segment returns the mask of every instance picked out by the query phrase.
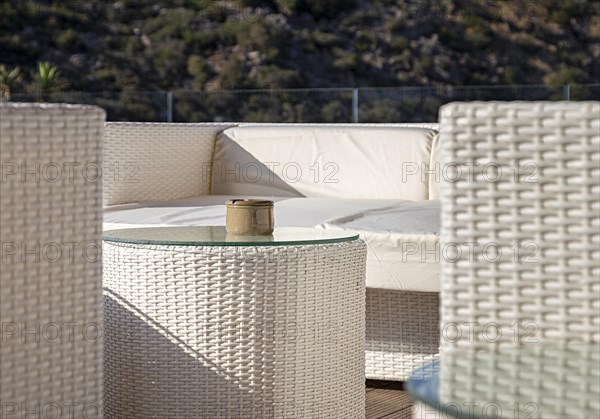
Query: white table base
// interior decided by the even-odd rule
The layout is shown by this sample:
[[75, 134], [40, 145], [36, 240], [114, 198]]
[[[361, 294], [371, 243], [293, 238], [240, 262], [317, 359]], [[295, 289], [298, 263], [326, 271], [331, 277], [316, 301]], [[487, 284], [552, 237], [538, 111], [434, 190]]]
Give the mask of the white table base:
[[365, 269], [366, 247], [361, 240], [341, 243], [294, 246], [162, 246], [127, 244], [104, 242], [105, 356], [105, 418], [284, 417], [364, 417], [365, 343]]

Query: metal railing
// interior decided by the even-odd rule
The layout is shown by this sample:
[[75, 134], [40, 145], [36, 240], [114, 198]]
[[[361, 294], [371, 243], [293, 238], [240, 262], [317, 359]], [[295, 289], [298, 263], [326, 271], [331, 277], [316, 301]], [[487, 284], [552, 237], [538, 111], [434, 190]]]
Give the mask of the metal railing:
[[[108, 120], [117, 121], [193, 122], [214, 121], [343, 123], [352, 122], [412, 122], [437, 121], [439, 106], [454, 101], [495, 100], [502, 101], [525, 100], [600, 100], [600, 83], [556, 86], [536, 85], [464, 86], [414, 86], [379, 88], [317, 88], [295, 89], [227, 90], [203, 91], [164, 91], [144, 92], [134, 91], [112, 92], [89, 92], [73, 91], [52, 93], [45, 100], [53, 102], [84, 103], [97, 105], [107, 110]], [[34, 95], [14, 94], [13, 101], [35, 101], [39, 99]]]

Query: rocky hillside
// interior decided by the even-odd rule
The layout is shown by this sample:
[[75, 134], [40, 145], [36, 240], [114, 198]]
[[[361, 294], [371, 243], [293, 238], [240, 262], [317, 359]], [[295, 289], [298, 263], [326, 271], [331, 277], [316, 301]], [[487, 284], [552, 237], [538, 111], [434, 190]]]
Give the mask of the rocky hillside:
[[[418, 1], [358, 0], [246, 0], [232, 1], [188, 0], [54, 1], [8, 0], [3, 2], [0, 17], [0, 63], [9, 67], [20, 66], [25, 73], [33, 71], [37, 61], [48, 61], [61, 69], [62, 90], [89, 91], [135, 91], [299, 88], [303, 87], [432, 85], [533, 84], [597, 83], [600, 54], [600, 3], [580, 0], [494, 1], [484, 0], [422, 0]], [[14, 93], [31, 90], [32, 78], [25, 77], [13, 89]]]

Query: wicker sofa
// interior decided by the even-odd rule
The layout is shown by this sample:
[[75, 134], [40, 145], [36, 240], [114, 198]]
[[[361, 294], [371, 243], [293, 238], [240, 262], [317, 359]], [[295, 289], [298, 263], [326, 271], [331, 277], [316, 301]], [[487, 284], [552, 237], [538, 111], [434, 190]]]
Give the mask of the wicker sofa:
[[367, 315], [366, 376], [372, 379], [405, 380], [414, 368], [437, 356], [439, 344], [439, 262], [436, 250], [439, 227], [438, 174], [429, 167], [437, 162], [437, 124], [351, 125], [262, 124], [207, 123], [189, 124], [107, 123], [104, 141], [104, 229], [157, 225], [225, 225], [225, 201], [233, 197], [270, 197], [275, 200], [275, 219], [278, 226], [334, 228], [358, 231], [368, 246], [367, 271]]

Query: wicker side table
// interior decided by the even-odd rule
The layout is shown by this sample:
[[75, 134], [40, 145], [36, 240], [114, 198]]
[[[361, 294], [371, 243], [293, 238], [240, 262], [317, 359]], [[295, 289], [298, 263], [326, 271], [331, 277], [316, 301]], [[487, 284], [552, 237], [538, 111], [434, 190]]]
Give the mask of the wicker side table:
[[161, 228], [120, 230], [104, 233], [105, 356], [105, 418], [284, 417], [364, 417], [365, 269], [366, 247], [357, 237], [346, 233], [311, 229], [276, 229], [272, 237], [261, 236], [237, 239], [226, 236], [224, 227], [165, 227]]

